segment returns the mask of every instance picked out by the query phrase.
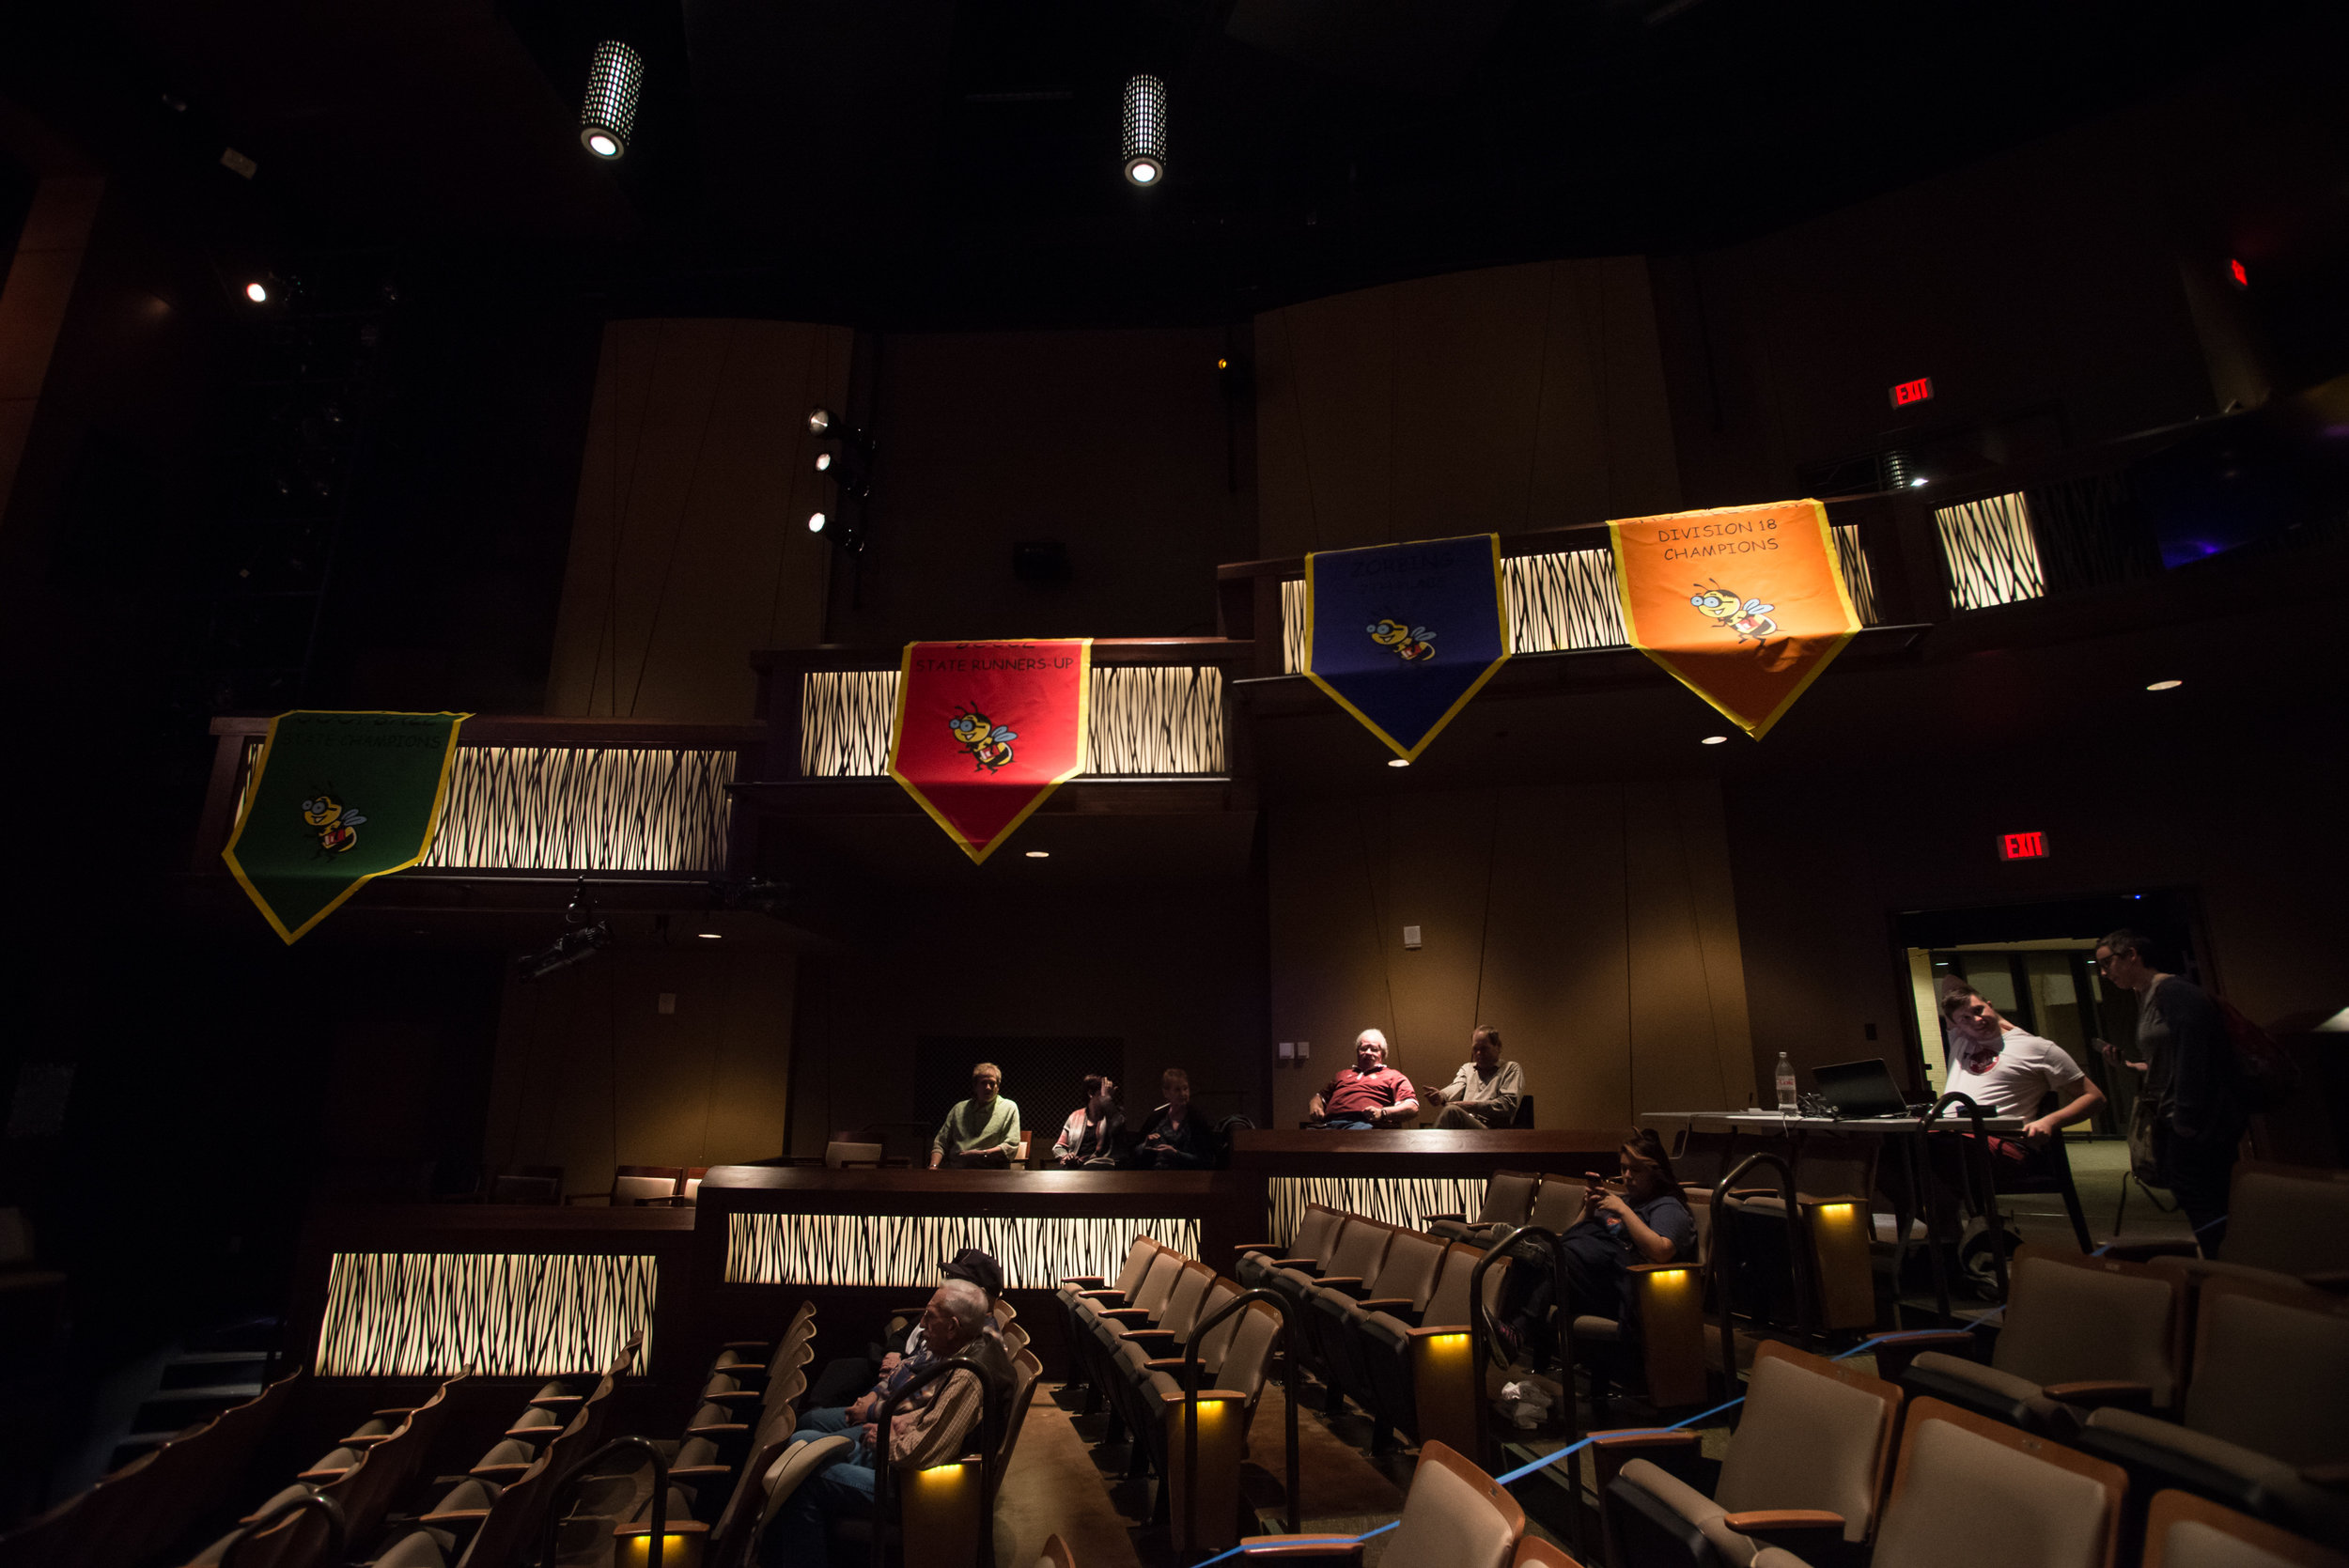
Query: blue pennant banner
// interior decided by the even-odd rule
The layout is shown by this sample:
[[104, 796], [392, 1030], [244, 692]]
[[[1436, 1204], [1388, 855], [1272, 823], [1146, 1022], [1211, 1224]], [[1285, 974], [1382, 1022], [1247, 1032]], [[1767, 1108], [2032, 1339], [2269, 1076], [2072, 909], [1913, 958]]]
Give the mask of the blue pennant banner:
[[1510, 656], [1511, 638], [1496, 535], [1480, 536], [1314, 553], [1305, 558], [1308, 625], [1306, 675], [1403, 758], [1412, 761]]

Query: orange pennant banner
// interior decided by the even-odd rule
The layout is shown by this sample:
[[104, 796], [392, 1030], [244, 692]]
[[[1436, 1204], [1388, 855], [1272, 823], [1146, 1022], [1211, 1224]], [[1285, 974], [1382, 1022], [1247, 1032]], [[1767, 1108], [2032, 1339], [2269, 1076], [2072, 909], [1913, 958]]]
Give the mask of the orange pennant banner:
[[1621, 607], [1628, 641], [1755, 739], [1761, 738], [1843, 649], [1860, 626], [1843, 580], [1824, 505], [1809, 499], [1610, 522]]

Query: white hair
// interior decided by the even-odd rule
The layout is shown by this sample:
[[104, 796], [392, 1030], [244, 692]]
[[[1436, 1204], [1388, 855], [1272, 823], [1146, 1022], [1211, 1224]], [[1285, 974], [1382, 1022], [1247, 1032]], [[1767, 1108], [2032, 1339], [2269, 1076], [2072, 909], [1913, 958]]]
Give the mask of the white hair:
[[989, 1316], [989, 1307], [985, 1291], [973, 1282], [959, 1279], [948, 1279], [941, 1284], [934, 1298], [941, 1303], [948, 1315], [957, 1323], [960, 1340], [968, 1340], [983, 1321]]
[[1358, 1035], [1356, 1043], [1358, 1047], [1365, 1041], [1374, 1042], [1383, 1050], [1390, 1048], [1388, 1040], [1382, 1031], [1375, 1027], [1362, 1029]]

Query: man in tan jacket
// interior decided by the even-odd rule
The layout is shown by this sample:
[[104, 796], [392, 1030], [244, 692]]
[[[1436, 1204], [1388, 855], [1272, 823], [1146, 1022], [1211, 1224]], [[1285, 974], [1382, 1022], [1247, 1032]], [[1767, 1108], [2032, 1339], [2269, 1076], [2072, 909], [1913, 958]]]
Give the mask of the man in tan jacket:
[[[838, 1517], [872, 1517], [879, 1437], [878, 1423], [881, 1406], [926, 1368], [961, 1357], [984, 1366], [1008, 1389], [1011, 1385], [1011, 1359], [992, 1319], [985, 1291], [964, 1279], [948, 1279], [935, 1293], [922, 1314], [922, 1347], [847, 1409], [848, 1445], [834, 1461], [807, 1478], [776, 1513], [760, 1543], [760, 1560], [771, 1568], [828, 1568], [830, 1522]], [[959, 1371], [924, 1385], [901, 1401], [890, 1431], [889, 1458], [902, 1473], [949, 1462], [970, 1450], [985, 1397], [977, 1377]]]

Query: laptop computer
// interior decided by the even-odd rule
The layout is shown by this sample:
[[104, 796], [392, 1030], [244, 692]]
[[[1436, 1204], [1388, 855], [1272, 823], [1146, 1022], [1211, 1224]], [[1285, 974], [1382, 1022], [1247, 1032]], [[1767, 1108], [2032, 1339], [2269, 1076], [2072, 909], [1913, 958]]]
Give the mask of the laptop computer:
[[1831, 1103], [1839, 1116], [1849, 1120], [1908, 1115], [1908, 1108], [1883, 1058], [1818, 1066], [1812, 1071], [1816, 1088]]

